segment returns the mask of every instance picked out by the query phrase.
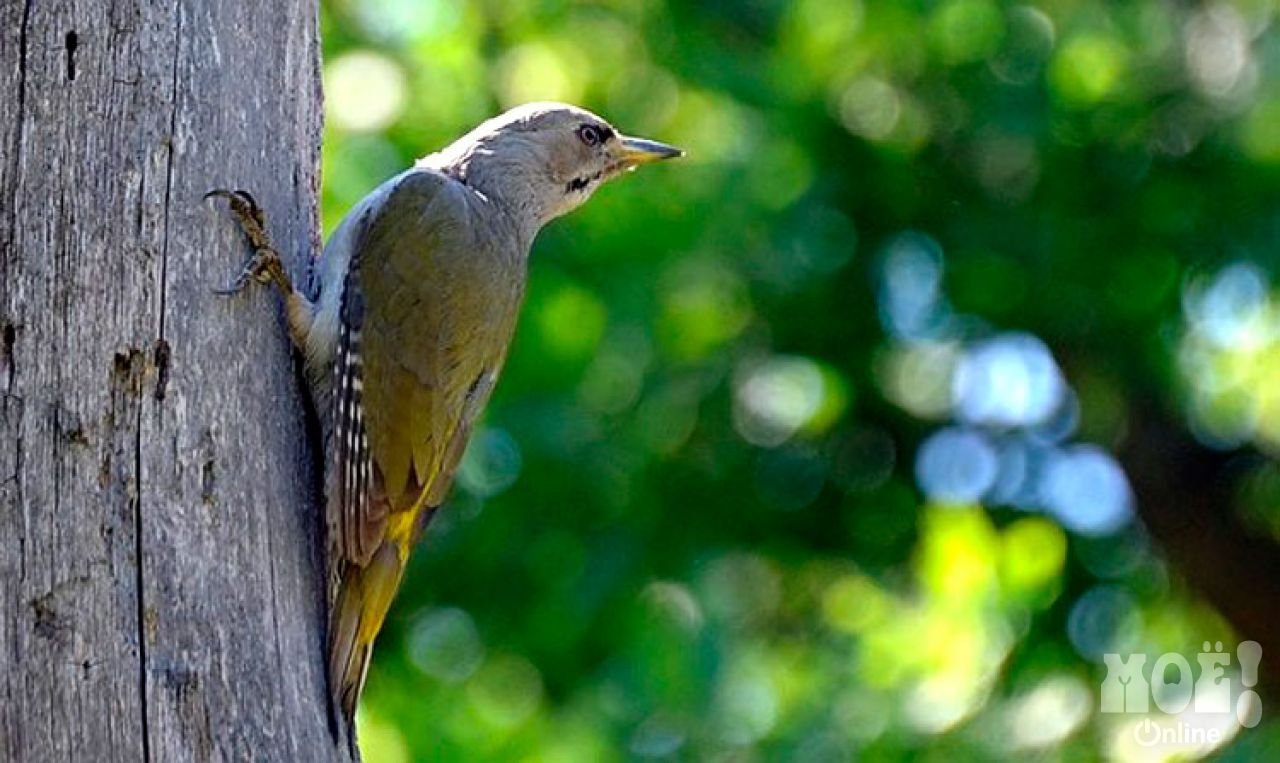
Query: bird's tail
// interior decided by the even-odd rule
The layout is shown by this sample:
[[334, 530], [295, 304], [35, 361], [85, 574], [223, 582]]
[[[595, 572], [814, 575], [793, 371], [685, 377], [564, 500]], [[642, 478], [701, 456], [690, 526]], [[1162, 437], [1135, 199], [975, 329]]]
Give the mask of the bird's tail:
[[340, 574], [337, 593], [330, 616], [329, 629], [329, 679], [331, 696], [336, 709], [340, 711], [352, 740], [354, 736], [352, 724], [356, 707], [365, 681], [375, 639], [382, 625], [400, 582], [406, 558], [398, 543], [387, 539], [375, 553], [366, 566], [346, 563]]

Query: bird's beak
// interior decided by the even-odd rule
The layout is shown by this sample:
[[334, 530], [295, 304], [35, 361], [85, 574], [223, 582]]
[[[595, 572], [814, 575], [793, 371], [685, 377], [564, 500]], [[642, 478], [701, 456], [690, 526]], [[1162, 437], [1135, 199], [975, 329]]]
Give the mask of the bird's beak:
[[684, 156], [684, 151], [669, 145], [654, 141], [628, 136], [621, 136], [620, 141], [622, 152], [622, 159], [625, 166], [629, 168], [641, 165], [678, 157]]

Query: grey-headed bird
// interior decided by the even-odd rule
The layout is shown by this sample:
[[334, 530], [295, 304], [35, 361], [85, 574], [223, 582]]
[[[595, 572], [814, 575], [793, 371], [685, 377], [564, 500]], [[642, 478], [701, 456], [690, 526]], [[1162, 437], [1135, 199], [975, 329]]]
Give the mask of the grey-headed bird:
[[356, 205], [336, 229], [313, 268], [312, 287], [306, 294], [293, 286], [267, 236], [262, 213], [247, 193], [218, 190], [209, 194], [226, 198], [255, 250], [236, 282], [222, 293], [238, 293], [250, 280], [274, 284], [284, 296], [291, 338], [303, 353], [311, 392], [324, 432], [326, 524], [331, 592], [328, 638], [328, 671], [332, 701], [349, 726], [364, 683], [375, 640], [397, 590], [411, 550], [446, 497], [469, 436], [503, 368], [524, 294], [528, 253], [543, 225], [581, 205], [605, 182], [639, 165], [683, 155], [671, 146], [618, 134], [604, 119], [578, 107], [539, 102], [516, 108], [485, 122], [443, 150], [423, 158], [410, 169], [386, 181]]

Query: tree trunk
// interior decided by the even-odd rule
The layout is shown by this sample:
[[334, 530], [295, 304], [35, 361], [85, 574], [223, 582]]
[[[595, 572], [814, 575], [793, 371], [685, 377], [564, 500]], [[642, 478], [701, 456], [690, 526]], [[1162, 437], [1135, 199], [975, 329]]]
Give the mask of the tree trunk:
[[298, 270], [317, 243], [316, 204], [321, 113], [316, 6], [307, 0], [175, 0], [0, 0], [0, 759], [8, 761], [338, 760], [345, 756], [329, 737], [324, 673], [319, 519], [300, 391], [278, 303], [264, 288], [226, 299], [210, 292], [235, 274], [248, 251], [223, 206], [202, 202], [203, 192], [218, 186], [251, 189], [266, 210], [276, 243]]

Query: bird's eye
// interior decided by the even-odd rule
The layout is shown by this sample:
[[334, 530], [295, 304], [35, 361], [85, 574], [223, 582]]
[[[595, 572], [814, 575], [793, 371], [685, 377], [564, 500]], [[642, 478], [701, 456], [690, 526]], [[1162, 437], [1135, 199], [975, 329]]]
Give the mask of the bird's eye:
[[579, 127], [577, 133], [580, 139], [588, 146], [594, 146], [598, 145], [604, 141], [605, 137], [600, 128], [594, 125], [588, 124], [584, 124]]

